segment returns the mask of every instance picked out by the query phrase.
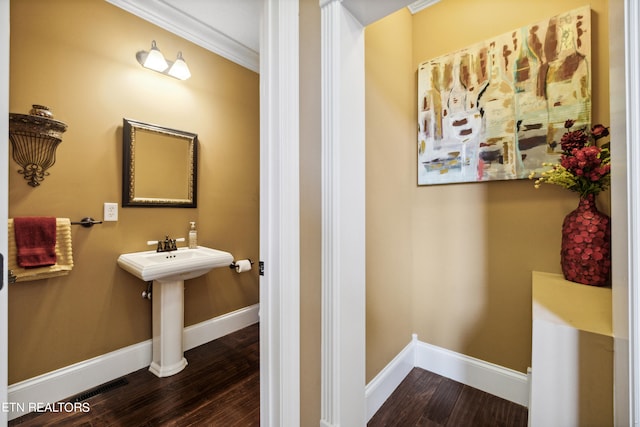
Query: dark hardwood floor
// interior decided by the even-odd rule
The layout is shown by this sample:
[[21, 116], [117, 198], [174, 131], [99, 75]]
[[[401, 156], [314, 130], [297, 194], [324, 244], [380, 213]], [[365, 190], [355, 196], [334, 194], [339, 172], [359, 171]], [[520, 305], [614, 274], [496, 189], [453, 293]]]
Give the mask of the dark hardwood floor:
[[149, 426], [222, 426], [226, 427], [241, 426], [259, 426], [259, 325], [255, 324], [219, 339], [190, 350], [184, 354], [189, 364], [181, 373], [165, 378], [158, 378], [145, 368], [124, 376], [128, 384], [113, 388], [83, 401], [89, 404], [90, 411], [31, 413], [11, 421], [8, 426], [121, 426], [126, 427]]
[[414, 368], [368, 423], [368, 427], [396, 426], [401, 427], [417, 426], [434, 427], [508, 427], [527, 426], [527, 408], [419, 368]]
[[[127, 375], [100, 393], [94, 395], [91, 389], [81, 395], [70, 397], [67, 402], [79, 401], [87, 411], [31, 413], [10, 422], [8, 426], [84, 426], [88, 427], [109, 426], [138, 427], [175, 426], [217, 426], [232, 427], [259, 426], [259, 325], [256, 324], [188, 351], [184, 354], [189, 364], [181, 373], [165, 378], [158, 378], [145, 368]], [[392, 426], [397, 427], [427, 426], [468, 427], [501, 426], [508, 427], [527, 426], [527, 410], [523, 407], [416, 367], [405, 379], [369, 422], [368, 427]]]

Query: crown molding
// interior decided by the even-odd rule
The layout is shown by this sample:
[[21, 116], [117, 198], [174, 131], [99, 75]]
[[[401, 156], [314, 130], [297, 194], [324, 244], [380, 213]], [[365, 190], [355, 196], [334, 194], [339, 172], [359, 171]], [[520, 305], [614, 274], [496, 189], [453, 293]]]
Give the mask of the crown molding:
[[418, 0], [407, 6], [411, 13], [415, 14], [430, 6], [439, 2], [441, 0]]
[[193, 43], [255, 72], [259, 72], [259, 53], [249, 48], [202, 22], [196, 18], [174, 7], [162, 0], [105, 0], [108, 2], [138, 17], [154, 24]]

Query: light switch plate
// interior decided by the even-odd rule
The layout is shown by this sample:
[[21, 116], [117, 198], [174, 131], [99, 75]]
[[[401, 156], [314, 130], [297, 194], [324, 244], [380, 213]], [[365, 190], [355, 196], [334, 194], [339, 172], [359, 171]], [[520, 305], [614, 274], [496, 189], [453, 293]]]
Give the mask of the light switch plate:
[[105, 222], [108, 221], [117, 221], [118, 219], [118, 203], [104, 203], [104, 210], [103, 219]]

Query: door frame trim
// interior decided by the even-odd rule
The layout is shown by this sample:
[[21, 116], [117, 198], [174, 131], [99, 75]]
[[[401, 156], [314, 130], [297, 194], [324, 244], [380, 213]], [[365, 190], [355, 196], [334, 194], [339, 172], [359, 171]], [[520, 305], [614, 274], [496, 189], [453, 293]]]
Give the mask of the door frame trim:
[[300, 329], [299, 321], [300, 289], [300, 255], [299, 148], [299, 2], [287, 0], [263, 0], [262, 30], [260, 45], [260, 252], [264, 267], [264, 275], [260, 277], [260, 355], [261, 361], [260, 378], [261, 396], [260, 400], [261, 426], [298, 426], [300, 418]]

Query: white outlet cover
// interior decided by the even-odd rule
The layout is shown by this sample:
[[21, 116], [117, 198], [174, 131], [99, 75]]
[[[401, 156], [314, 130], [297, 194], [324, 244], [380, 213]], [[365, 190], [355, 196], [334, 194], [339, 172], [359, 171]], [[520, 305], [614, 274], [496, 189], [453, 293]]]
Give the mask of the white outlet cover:
[[104, 203], [104, 209], [103, 220], [106, 221], [117, 221], [118, 219], [118, 203]]

